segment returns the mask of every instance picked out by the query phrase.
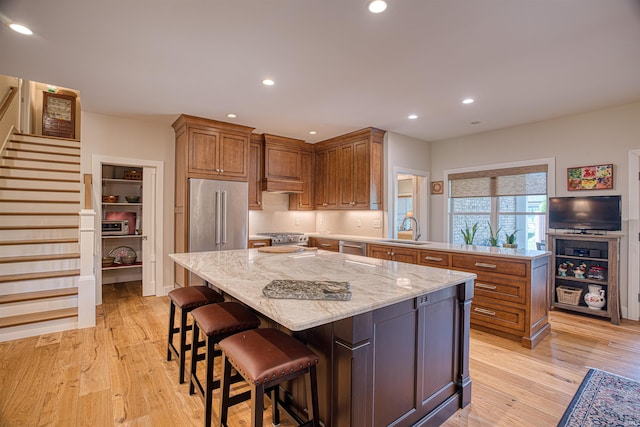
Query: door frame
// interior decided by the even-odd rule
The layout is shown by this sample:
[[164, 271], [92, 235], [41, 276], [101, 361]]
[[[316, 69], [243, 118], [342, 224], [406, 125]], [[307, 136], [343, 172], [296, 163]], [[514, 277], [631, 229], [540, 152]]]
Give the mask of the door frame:
[[166, 295], [164, 284], [164, 272], [162, 259], [164, 255], [163, 237], [164, 211], [164, 194], [163, 190], [164, 176], [164, 162], [151, 160], [98, 155], [92, 155], [93, 187], [93, 201], [96, 213], [96, 220], [95, 227], [96, 231], [94, 268], [96, 272], [96, 305], [102, 304], [102, 280], [101, 267], [102, 249], [101, 232], [102, 206], [102, 164], [110, 164], [122, 166], [141, 167], [155, 170], [155, 180], [150, 181], [151, 187], [146, 189], [143, 175], [143, 192], [151, 197], [142, 197], [143, 211], [156, 213], [150, 219], [151, 227], [144, 229], [147, 236], [148, 246], [152, 249], [147, 258], [152, 263], [151, 268], [145, 270], [148, 276], [147, 280], [143, 280], [142, 295], [147, 296], [151, 295], [160, 296]]
[[[628, 177], [628, 248], [627, 260], [628, 280], [627, 307], [627, 318], [635, 321], [640, 320], [640, 301], [638, 301], [638, 295], [640, 295], [640, 263], [636, 262], [640, 259], [640, 156], [640, 150], [630, 150], [628, 156], [628, 166], [629, 170]], [[637, 238], [631, 236], [639, 236], [638, 240]]]
[[414, 175], [419, 183], [415, 202], [418, 212], [417, 221], [418, 219], [421, 235], [421, 240], [425, 241], [429, 241], [429, 204], [430, 172], [399, 166], [392, 166], [392, 190], [389, 204], [387, 211], [388, 222], [387, 227], [387, 237], [392, 238], [396, 238], [395, 221], [395, 216], [397, 208], [398, 182], [397, 178], [398, 174]]

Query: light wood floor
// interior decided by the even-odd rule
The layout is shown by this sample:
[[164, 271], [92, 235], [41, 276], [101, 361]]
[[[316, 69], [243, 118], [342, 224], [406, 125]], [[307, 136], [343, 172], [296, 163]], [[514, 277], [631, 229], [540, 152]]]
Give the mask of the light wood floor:
[[[189, 396], [187, 384], [177, 385], [177, 362], [166, 362], [167, 297], [141, 297], [140, 283], [104, 286], [104, 296], [96, 327], [0, 343], [0, 426], [202, 426], [203, 406], [198, 396]], [[640, 323], [627, 321], [616, 327], [606, 321], [553, 311], [552, 316], [552, 334], [533, 350], [524, 349], [517, 343], [475, 331], [471, 334], [471, 353], [472, 403], [449, 419], [445, 426], [555, 426], [565, 410], [588, 368], [593, 367], [640, 380]], [[248, 426], [249, 408], [240, 404], [231, 414], [230, 426]], [[285, 419], [281, 426], [294, 425]], [[271, 416], [266, 410], [265, 421]]]

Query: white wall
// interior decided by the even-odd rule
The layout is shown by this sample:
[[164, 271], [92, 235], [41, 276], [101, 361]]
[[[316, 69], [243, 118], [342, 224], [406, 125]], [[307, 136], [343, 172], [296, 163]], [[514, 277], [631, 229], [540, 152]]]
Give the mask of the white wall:
[[300, 232], [304, 233], [316, 231], [316, 215], [314, 211], [289, 211], [289, 194], [263, 192], [262, 199], [262, 210], [249, 211], [249, 234], [254, 235], [260, 232]]
[[[430, 172], [432, 155], [431, 150], [431, 144], [425, 141], [391, 132], [385, 133], [384, 150], [384, 222], [384, 237], [392, 237], [388, 231], [389, 225], [388, 220], [394, 216], [394, 196], [393, 192], [395, 176], [394, 171], [401, 172], [413, 172], [417, 171]], [[423, 212], [420, 219], [425, 218], [421, 222], [420, 226], [424, 231], [426, 228], [426, 218], [428, 218], [427, 212]]]
[[[175, 167], [175, 136], [171, 124], [176, 117], [166, 117], [154, 120], [143, 120], [82, 112], [81, 144], [82, 146], [81, 173], [99, 174], [99, 171], [92, 171], [92, 155], [123, 157], [164, 162], [164, 180], [163, 184], [164, 198], [164, 232], [162, 258], [164, 265], [164, 286], [173, 286], [173, 263], [168, 259], [168, 254], [173, 252], [174, 245], [173, 232], [174, 227], [173, 222]], [[100, 195], [93, 195], [93, 204], [101, 202]]]
[[[559, 196], [578, 195], [598, 195], [621, 194], [623, 202], [623, 231], [626, 235], [629, 208], [628, 179], [628, 151], [640, 148], [640, 102], [601, 110], [468, 136], [431, 143], [431, 180], [442, 180], [443, 170], [550, 157], [556, 158], [556, 171], [555, 194]], [[581, 166], [614, 163], [614, 190], [567, 191], [567, 167]], [[431, 196], [430, 223], [430, 240], [445, 241], [446, 237], [445, 196]], [[625, 235], [621, 243], [620, 281], [621, 304], [626, 310], [627, 304], [627, 252], [628, 242]]]

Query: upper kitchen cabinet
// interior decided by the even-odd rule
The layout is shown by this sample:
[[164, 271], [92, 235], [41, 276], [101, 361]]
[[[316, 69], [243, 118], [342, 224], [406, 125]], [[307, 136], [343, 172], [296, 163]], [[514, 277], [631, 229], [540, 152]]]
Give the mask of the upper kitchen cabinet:
[[176, 134], [176, 162], [184, 163], [175, 167], [177, 171], [184, 165], [186, 178], [204, 178], [240, 181], [247, 181], [249, 165], [249, 145], [250, 135], [254, 128], [186, 115], [182, 115], [172, 124]]
[[316, 144], [316, 209], [366, 209], [377, 210], [382, 209], [382, 184], [383, 170], [382, 147], [385, 131], [373, 128], [368, 128], [327, 140]]
[[252, 134], [250, 142], [249, 153], [248, 185], [249, 189], [249, 202], [248, 206], [250, 210], [262, 210], [262, 179], [263, 157], [263, 139], [261, 135], [256, 134]]
[[305, 150], [306, 143], [301, 140], [285, 137], [267, 134], [263, 134], [264, 142], [264, 177], [262, 183], [262, 190], [267, 191], [291, 193], [302, 193], [304, 185], [301, 158], [301, 152]]
[[314, 198], [313, 196], [315, 180], [313, 163], [314, 164], [313, 146], [305, 143], [300, 152], [301, 175], [303, 183], [302, 193], [289, 194], [289, 210], [314, 210]]

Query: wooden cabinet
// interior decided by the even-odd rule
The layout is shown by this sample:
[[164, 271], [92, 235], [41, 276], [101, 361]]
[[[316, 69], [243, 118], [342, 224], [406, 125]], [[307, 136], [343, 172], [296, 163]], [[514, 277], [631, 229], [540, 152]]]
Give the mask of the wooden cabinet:
[[269, 239], [252, 239], [248, 241], [248, 249], [255, 248], [270, 246], [271, 240]]
[[253, 128], [185, 115], [181, 115], [173, 124], [176, 135], [176, 150], [181, 150], [185, 153], [176, 154], [176, 158], [184, 159], [187, 165], [177, 165], [176, 169], [188, 177], [243, 181], [247, 181], [248, 177], [249, 143], [250, 135]]
[[325, 250], [330, 251], [339, 252], [339, 240], [322, 238], [318, 237], [310, 237], [308, 242], [309, 247], [314, 247]]
[[371, 244], [367, 244], [367, 256], [375, 258], [407, 263], [414, 264], [418, 264], [419, 255], [419, 251], [415, 249], [394, 246]]
[[477, 278], [474, 284], [474, 295], [471, 313], [471, 324], [473, 328], [520, 341], [525, 348], [534, 348], [550, 331], [548, 320], [548, 292], [549, 256], [532, 259], [513, 258], [466, 254], [451, 253], [451, 269], [475, 273]]
[[338, 184], [339, 180], [338, 171], [338, 147], [318, 148], [316, 145], [315, 150], [315, 209], [321, 210], [332, 209], [337, 209], [338, 205]]
[[[586, 314], [609, 318], [614, 325], [620, 323], [618, 279], [620, 236], [612, 235], [583, 235], [550, 233], [547, 238], [548, 250], [552, 251], [550, 296], [551, 307]], [[604, 290], [605, 305], [600, 309], [590, 308], [585, 302], [584, 296], [590, 291], [589, 285], [594, 289], [600, 289]], [[585, 272], [576, 274], [575, 270], [583, 263], [586, 267]], [[568, 266], [566, 270], [560, 271], [561, 264]]]
[[314, 210], [314, 194], [313, 196], [315, 180], [314, 169], [313, 165], [314, 157], [311, 143], [305, 145], [300, 152], [300, 157], [302, 185], [302, 192], [289, 195], [289, 210]]
[[264, 134], [264, 175], [261, 188], [265, 191], [271, 191], [295, 193], [301, 193], [303, 190], [303, 174], [301, 158], [301, 153], [307, 149], [305, 141], [274, 135]]
[[373, 128], [369, 128], [320, 142], [316, 146], [316, 209], [382, 209], [382, 179], [383, 175], [382, 146], [385, 131]]
[[262, 179], [263, 149], [263, 140], [260, 135], [252, 134], [250, 142], [249, 151], [248, 185], [249, 189], [249, 203], [248, 205], [250, 210], [262, 210], [262, 187], [261, 183]]

